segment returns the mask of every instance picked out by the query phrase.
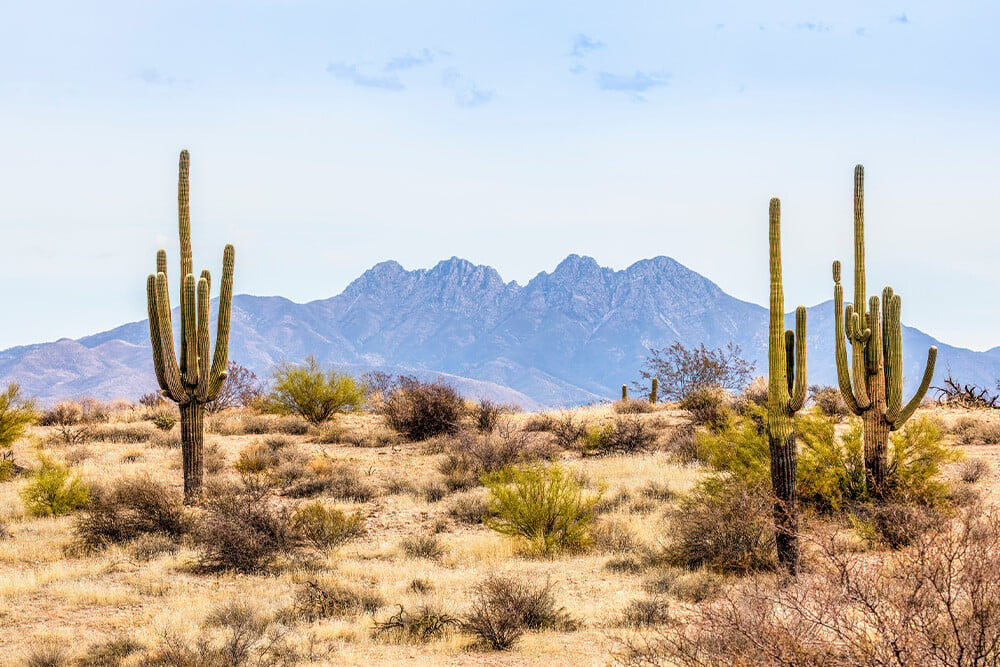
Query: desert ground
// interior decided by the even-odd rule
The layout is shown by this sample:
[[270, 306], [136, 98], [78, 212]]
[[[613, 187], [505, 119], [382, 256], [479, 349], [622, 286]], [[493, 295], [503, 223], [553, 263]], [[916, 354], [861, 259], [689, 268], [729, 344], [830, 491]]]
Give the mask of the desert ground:
[[[773, 573], [730, 574], [680, 567], [663, 560], [674, 533], [677, 505], [711, 470], [681, 451], [690, 446], [692, 414], [674, 404], [658, 404], [640, 412], [618, 402], [542, 414], [502, 413], [491, 434], [477, 433], [472, 407], [461, 435], [445, 435], [414, 443], [391, 431], [377, 413], [345, 414], [318, 428], [294, 416], [262, 415], [250, 410], [229, 410], [207, 417], [205, 462], [208, 488], [256, 480], [267, 506], [289, 511], [314, 501], [362, 518], [356, 535], [334, 547], [300, 545], [282, 551], [252, 574], [205, 568], [200, 544], [187, 535], [171, 540], [147, 536], [87, 547], [78, 528], [86, 508], [55, 516], [29, 516], [23, 494], [42, 453], [86, 484], [109, 486], [122, 479], [151, 478], [179, 494], [182, 484], [178, 424], [162, 431], [150, 420], [173, 406], [153, 408], [123, 403], [110, 407], [100, 424], [83, 427], [34, 426], [11, 449], [19, 472], [0, 484], [0, 521], [6, 530], [0, 544], [0, 659], [2, 665], [117, 664], [483, 665], [605, 665], [626, 659], [627, 646], [657, 631], [662, 609], [682, 617], [750, 578], [775, 580]], [[490, 493], [454, 466], [454, 452], [476, 439], [508, 442], [573, 474], [587, 497], [600, 496], [587, 543], [546, 555], [480, 521]], [[926, 405], [917, 413], [939, 424], [947, 447], [959, 453], [937, 476], [947, 485], [960, 485], [987, 506], [995, 501], [1000, 465], [1000, 413]], [[491, 650], [463, 625], [479, 586], [489, 575], [500, 575], [549, 592], [559, 621], [544, 629], [528, 630], [507, 650]], [[591, 430], [617, 420], [639, 422], [651, 438], [633, 451], [589, 451], [553, 425], [586, 424]], [[833, 534], [860, 558], [887, 559], [893, 550], [881, 543], [866, 544], [843, 518], [805, 513], [803, 532]], [[400, 611], [436, 613], [441, 629], [422, 635], [379, 628]], [[346, 591], [353, 598], [332, 610], [314, 612], [308, 593], [318, 587]], [[239, 628], [210, 620], [235, 602], [261, 622]], [[204, 658], [215, 647], [236, 645], [246, 639], [245, 657], [217, 663]], [[292, 492], [305, 474], [326, 480], [317, 492]], [[807, 543], [802, 554], [805, 578], [818, 558]], [[979, 474], [969, 474], [970, 461], [978, 461]]]

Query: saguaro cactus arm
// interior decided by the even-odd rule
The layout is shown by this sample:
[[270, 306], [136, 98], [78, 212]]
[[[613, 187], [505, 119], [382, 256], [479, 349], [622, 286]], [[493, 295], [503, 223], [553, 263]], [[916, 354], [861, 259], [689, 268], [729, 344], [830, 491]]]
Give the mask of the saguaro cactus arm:
[[846, 342], [849, 336], [845, 329], [845, 317], [853, 321], [853, 312], [850, 306], [845, 309], [843, 303], [843, 288], [840, 281], [841, 274], [839, 261], [834, 261], [833, 266], [833, 276], [835, 284], [834, 295], [835, 337], [835, 354], [838, 383], [848, 409], [855, 415], [860, 415], [869, 405], [866, 393], [860, 387], [857, 393], [852, 385], [851, 372], [847, 355]]
[[807, 382], [806, 359], [807, 352], [806, 321], [806, 308], [798, 305], [796, 312], [794, 337], [795, 341], [794, 360], [794, 382], [791, 388], [791, 394], [789, 408], [792, 412], [796, 412], [803, 407], [807, 393]]

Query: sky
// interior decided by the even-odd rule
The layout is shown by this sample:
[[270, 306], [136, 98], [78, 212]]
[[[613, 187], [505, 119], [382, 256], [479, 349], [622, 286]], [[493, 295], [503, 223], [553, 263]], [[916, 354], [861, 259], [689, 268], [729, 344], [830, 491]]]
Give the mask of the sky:
[[177, 266], [176, 177], [178, 152], [189, 148], [195, 267], [220, 273], [223, 244], [236, 245], [235, 291], [307, 301], [334, 296], [371, 265], [392, 258], [411, 270], [454, 256], [495, 267], [505, 279], [523, 283], [575, 252], [617, 269], [656, 255], [669, 255], [743, 300], [768, 303], [767, 214], [770, 197], [782, 198], [786, 308], [832, 299], [831, 261], [852, 259], [852, 174], [855, 163], [865, 164], [869, 291], [890, 283], [903, 298], [903, 320], [948, 343], [980, 350], [1000, 345], [1000, 73], [1000, 3], [961, 1], [723, 2], [321, 1], [0, 1], [0, 348], [86, 335], [146, 317], [145, 282], [159, 247], [167, 248], [171, 270]]

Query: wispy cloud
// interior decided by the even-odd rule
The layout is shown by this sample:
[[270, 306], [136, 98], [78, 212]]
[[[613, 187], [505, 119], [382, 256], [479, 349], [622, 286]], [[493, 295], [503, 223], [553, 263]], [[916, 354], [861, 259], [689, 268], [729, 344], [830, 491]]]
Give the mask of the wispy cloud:
[[606, 72], [598, 73], [596, 79], [598, 87], [603, 90], [633, 92], [633, 93], [644, 92], [654, 87], [667, 85], [669, 81], [669, 74], [664, 72], [646, 73], [637, 70], [633, 75], [623, 75]]
[[154, 67], [140, 69], [136, 76], [149, 85], [155, 85], [172, 86], [181, 82], [173, 76], [167, 76]]
[[892, 17], [890, 20], [891, 23], [908, 24], [909, 20], [905, 12], [900, 14]]
[[797, 30], [804, 30], [812, 32], [828, 32], [832, 29], [830, 25], [822, 22], [802, 22], [795, 26]]
[[860, 37], [865, 37], [867, 33], [867, 28], [863, 26], [859, 27], [855, 30], [856, 35]]
[[605, 48], [605, 43], [581, 33], [574, 37], [572, 48], [568, 55], [575, 57], [582, 57], [594, 51]]
[[415, 53], [410, 53], [392, 58], [384, 65], [383, 70], [387, 72], [410, 69], [418, 66], [430, 64], [434, 61], [436, 53], [431, 51], [430, 49], [424, 48]]
[[447, 68], [442, 75], [442, 82], [445, 87], [453, 90], [455, 94], [455, 103], [460, 106], [469, 108], [481, 106], [491, 101], [494, 97], [494, 91], [480, 88], [472, 79], [463, 75], [454, 68]]
[[402, 91], [405, 87], [396, 74], [382, 75], [363, 72], [357, 63], [331, 62], [325, 70], [336, 78], [347, 81], [356, 86], [374, 88], [390, 91]]

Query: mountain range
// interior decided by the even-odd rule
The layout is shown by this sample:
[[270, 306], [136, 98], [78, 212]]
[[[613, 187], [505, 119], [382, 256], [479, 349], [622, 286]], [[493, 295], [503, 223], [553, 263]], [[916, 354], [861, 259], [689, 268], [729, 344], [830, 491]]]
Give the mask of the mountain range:
[[[233, 300], [230, 358], [265, 378], [281, 362], [299, 362], [309, 355], [342, 371], [357, 374], [367, 370], [414, 374], [424, 379], [444, 378], [467, 396], [516, 403], [527, 409], [579, 404], [618, 397], [621, 385], [635, 380], [650, 350], [679, 342], [687, 346], [723, 347], [735, 342], [760, 373], [766, 372], [767, 308], [731, 297], [706, 278], [666, 256], [642, 260], [620, 271], [602, 267], [593, 258], [570, 255], [550, 273], [541, 272], [525, 285], [504, 281], [495, 269], [454, 257], [429, 269], [407, 270], [395, 261], [380, 262], [357, 278], [340, 295], [299, 305], [285, 298], [238, 295]], [[0, 352], [0, 384], [19, 382], [24, 390], [44, 403], [71, 397], [136, 398], [155, 389], [147, 324], [144, 320], [78, 339], [15, 347]], [[949, 346], [916, 329], [904, 326], [904, 376], [908, 393], [918, 384], [929, 345], [940, 348], [934, 385], [949, 371], [960, 381], [992, 388], [1000, 376], [1000, 347], [982, 353]], [[808, 371], [810, 384], [836, 384], [832, 301], [808, 309]]]

